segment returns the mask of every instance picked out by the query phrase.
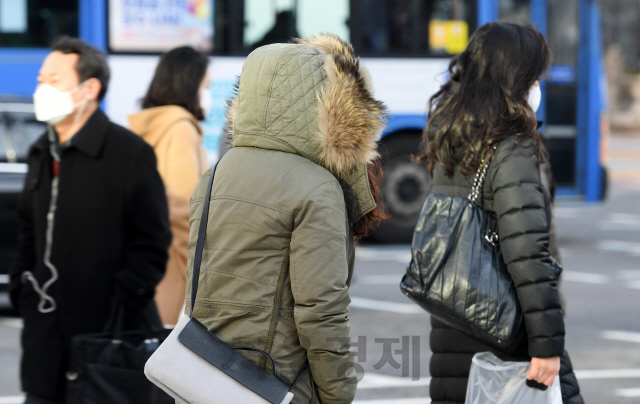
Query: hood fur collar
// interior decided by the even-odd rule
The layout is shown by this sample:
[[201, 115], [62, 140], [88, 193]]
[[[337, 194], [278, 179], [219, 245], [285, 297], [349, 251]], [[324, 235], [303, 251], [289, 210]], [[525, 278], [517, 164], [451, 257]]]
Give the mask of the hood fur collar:
[[[360, 166], [371, 162], [378, 156], [376, 144], [385, 128], [386, 116], [386, 108], [383, 103], [373, 98], [373, 89], [371, 79], [367, 70], [361, 66], [351, 44], [332, 34], [322, 34], [305, 39], [296, 39], [293, 43], [310, 47], [325, 57], [324, 69], [326, 78], [322, 91], [317, 92], [318, 104], [318, 115], [317, 136], [320, 146], [317, 162], [338, 176], [347, 175]], [[227, 117], [227, 129], [231, 135], [238, 108], [237, 95], [228, 102]]]
[[319, 122], [319, 135], [322, 146], [321, 159], [330, 170], [342, 174], [349, 172], [361, 163], [368, 163], [378, 157], [377, 144], [385, 127], [386, 118], [386, 109], [383, 103], [373, 98], [373, 89], [371, 79], [367, 70], [361, 66], [351, 44], [331, 34], [297, 40], [298, 43], [312, 47], [328, 57], [325, 66], [328, 79], [325, 93], [320, 95]]

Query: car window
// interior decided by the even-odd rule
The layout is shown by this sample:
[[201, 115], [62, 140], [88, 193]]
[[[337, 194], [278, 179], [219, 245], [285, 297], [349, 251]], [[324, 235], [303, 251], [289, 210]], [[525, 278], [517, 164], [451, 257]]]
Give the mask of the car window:
[[30, 146], [37, 138], [43, 134], [46, 129], [46, 124], [36, 121], [33, 113], [9, 111], [0, 111], [0, 162], [17, 163], [24, 163]]
[[27, 48], [45, 48], [50, 45], [51, 39], [61, 35], [78, 36], [78, 30], [79, 0], [0, 0], [0, 43], [3, 48], [10, 47]]

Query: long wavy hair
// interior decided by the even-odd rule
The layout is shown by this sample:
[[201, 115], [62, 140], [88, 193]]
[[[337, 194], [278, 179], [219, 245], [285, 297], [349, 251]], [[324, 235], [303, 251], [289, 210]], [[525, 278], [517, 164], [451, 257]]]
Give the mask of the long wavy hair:
[[368, 235], [368, 231], [374, 228], [382, 222], [390, 219], [390, 215], [386, 214], [386, 208], [380, 196], [380, 192], [379, 187], [383, 179], [383, 173], [380, 164], [376, 159], [373, 162], [368, 164], [367, 171], [370, 187], [374, 200], [376, 204], [376, 208], [362, 217], [361, 219], [352, 225], [353, 233], [356, 241]]
[[534, 112], [527, 102], [528, 90], [547, 70], [550, 64], [550, 53], [544, 37], [530, 24], [522, 25], [504, 22], [492, 22], [482, 26], [473, 34], [465, 51], [452, 59], [448, 70], [450, 78], [430, 100], [429, 105], [430, 116], [424, 132], [424, 151], [416, 160], [427, 163], [430, 172], [439, 162], [448, 176], [453, 175], [454, 169], [458, 164], [463, 175], [470, 175], [478, 169], [482, 161], [491, 157], [496, 146], [505, 139], [514, 135], [530, 138], [537, 150], [537, 157], [541, 162], [547, 155], [537, 132], [537, 120]]

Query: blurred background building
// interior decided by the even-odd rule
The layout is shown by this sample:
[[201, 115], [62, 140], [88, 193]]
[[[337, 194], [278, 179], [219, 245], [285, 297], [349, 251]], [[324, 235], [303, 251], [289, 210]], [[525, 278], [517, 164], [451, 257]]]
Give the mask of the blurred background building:
[[640, 1], [632, 0], [601, 0], [602, 8], [603, 42], [605, 53], [605, 61], [608, 78], [609, 96], [612, 128], [620, 130], [635, 130], [640, 128]]

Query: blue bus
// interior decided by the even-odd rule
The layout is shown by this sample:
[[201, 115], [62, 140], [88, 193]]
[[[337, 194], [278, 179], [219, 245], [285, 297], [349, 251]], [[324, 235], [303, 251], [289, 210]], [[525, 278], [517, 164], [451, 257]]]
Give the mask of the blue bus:
[[[594, 0], [209, 0], [0, 0], [0, 96], [31, 98], [38, 69], [48, 51], [47, 47], [56, 36], [63, 34], [81, 37], [106, 53], [112, 70], [112, 80], [103, 107], [112, 120], [126, 126], [128, 115], [137, 111], [161, 52], [174, 46], [190, 44], [211, 54], [212, 81], [211, 92], [215, 106], [205, 122], [205, 144], [212, 162], [216, 160], [224, 117], [224, 101], [230, 93], [245, 56], [257, 46], [326, 31], [333, 32], [352, 42], [363, 63], [371, 72], [377, 97], [388, 105], [392, 114], [380, 145], [385, 179], [382, 186], [384, 199], [393, 218], [373, 234], [376, 240], [388, 242], [409, 242], [423, 202], [429, 191], [429, 176], [425, 168], [412, 162], [411, 155], [418, 152], [425, 123], [428, 99], [446, 79], [446, 71], [450, 58], [464, 49], [472, 32], [482, 24], [499, 19], [517, 22], [532, 21], [547, 38], [552, 52], [553, 66], [542, 84], [542, 102], [537, 117], [546, 123], [540, 128], [546, 137], [559, 196], [593, 202], [603, 199], [606, 188], [606, 145], [608, 131], [602, 53], [599, 6]], [[11, 161], [0, 155], [0, 165]]]

